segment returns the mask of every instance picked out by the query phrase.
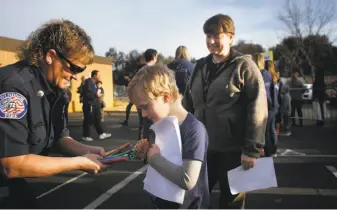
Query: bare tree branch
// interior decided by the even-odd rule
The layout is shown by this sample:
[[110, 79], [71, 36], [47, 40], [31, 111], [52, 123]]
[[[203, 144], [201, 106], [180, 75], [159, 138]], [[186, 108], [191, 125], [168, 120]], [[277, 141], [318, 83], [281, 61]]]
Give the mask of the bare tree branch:
[[[297, 1], [287, 0], [283, 9], [278, 16], [279, 21], [285, 25], [288, 31], [289, 35], [296, 38], [296, 48], [293, 53], [291, 53], [284, 51], [285, 54], [283, 56], [286, 60], [291, 61], [294, 66], [299, 68], [301, 72], [303, 72], [302, 65], [305, 61], [310, 67], [310, 71], [314, 80], [315, 75], [315, 71], [316, 67], [312, 62], [311, 56], [315, 56], [313, 54], [311, 44], [309, 39], [309, 43], [304, 43], [304, 38], [310, 36], [317, 36], [322, 34], [326, 29], [332, 21], [335, 14], [335, 3], [331, 1], [321, 0], [316, 0], [315, 6], [311, 0], [306, 0], [305, 5], [301, 7], [300, 3]], [[301, 54], [303, 56], [298, 56]]]

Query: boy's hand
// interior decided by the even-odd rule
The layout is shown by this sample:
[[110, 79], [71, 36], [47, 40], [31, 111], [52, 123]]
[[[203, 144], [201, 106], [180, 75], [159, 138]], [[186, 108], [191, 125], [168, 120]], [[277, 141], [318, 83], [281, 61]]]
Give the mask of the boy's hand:
[[140, 139], [134, 147], [135, 150], [138, 156], [142, 159], [144, 159], [148, 150], [149, 150], [149, 146], [148, 141], [147, 139], [142, 139], [141, 141]]
[[245, 170], [249, 170], [249, 169], [254, 167], [256, 159], [257, 158], [250, 157], [244, 154], [242, 154], [241, 157], [241, 163], [243, 167]]
[[149, 150], [147, 154], [147, 158], [149, 159], [155, 154], [160, 154], [160, 147], [159, 149], [158, 145], [154, 144], [152, 144], [152, 146]]

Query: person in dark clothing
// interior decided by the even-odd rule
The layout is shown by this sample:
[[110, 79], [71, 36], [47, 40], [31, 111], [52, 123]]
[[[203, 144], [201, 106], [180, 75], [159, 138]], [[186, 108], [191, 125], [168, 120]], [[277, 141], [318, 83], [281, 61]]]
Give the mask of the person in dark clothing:
[[176, 82], [179, 89], [179, 93], [183, 95], [184, 94], [186, 85], [193, 70], [195, 65], [190, 62], [190, 59], [188, 51], [186, 47], [184, 46], [180, 46], [176, 49], [176, 53], [175, 60], [167, 65], [169, 67], [168, 68], [172, 69], [175, 73]]
[[283, 136], [290, 136], [291, 134], [291, 124], [290, 120], [291, 112], [291, 103], [290, 88], [285, 84], [283, 84], [280, 89], [280, 100], [281, 104], [280, 105], [280, 111], [282, 133], [281, 131], [280, 135]]
[[83, 89], [84, 81], [87, 79], [86, 76], [83, 75], [81, 78], [81, 83], [79, 87], [77, 88], [77, 92], [79, 95], [79, 102], [82, 103], [83, 103]]
[[295, 111], [297, 111], [298, 119], [299, 117], [300, 126], [303, 127], [303, 111], [302, 113], [303, 101], [302, 94], [304, 93], [305, 89], [304, 83], [302, 79], [300, 78], [299, 77], [299, 72], [294, 72], [291, 78], [287, 83], [287, 84], [290, 88], [291, 102], [291, 110], [292, 126], [296, 126]]
[[96, 83], [101, 80], [100, 79], [100, 74], [98, 70], [93, 70], [91, 73], [91, 78], [87, 79], [84, 84], [83, 89], [83, 112], [84, 116], [83, 125], [83, 135], [82, 140], [85, 141], [93, 141], [93, 140], [90, 136], [90, 127], [92, 123], [94, 125], [99, 136], [99, 139], [105, 139], [111, 137], [111, 133], [105, 133], [104, 131], [103, 124], [101, 121], [101, 109], [100, 111], [101, 106], [99, 101], [99, 97], [103, 96], [98, 91]]
[[[149, 119], [147, 117], [143, 118], [140, 109], [137, 109], [138, 113], [139, 121], [139, 126], [138, 139], [141, 139], [148, 138], [149, 134], [149, 129], [153, 122]], [[146, 67], [147, 66], [151, 66], [156, 64], [157, 62], [158, 56], [158, 52], [154, 49], [148, 49], [144, 52], [144, 56], [146, 64], [141, 67], [138, 71], [140, 71]]]
[[245, 170], [254, 167], [256, 159], [260, 157], [260, 152], [264, 145], [268, 111], [267, 106], [266, 92], [262, 76], [259, 70], [250, 55], [244, 55], [231, 48], [235, 32], [233, 20], [228, 15], [219, 14], [212, 17], [206, 21], [203, 28], [206, 36], [206, 44], [211, 54], [198, 60], [185, 91], [183, 106], [205, 125], [209, 138], [208, 156], [207, 161], [208, 168], [209, 192], [219, 181], [220, 187], [219, 208], [243, 208], [245, 195], [244, 193], [232, 195], [229, 187], [227, 173], [230, 170], [242, 165]]
[[[87, 65], [91, 64], [95, 56], [90, 37], [77, 25], [67, 20], [54, 20], [45, 24], [31, 34], [23, 43], [18, 52], [19, 62], [0, 68], [0, 149], [0, 209], [39, 209], [39, 204], [31, 182], [27, 182], [26, 178], [50, 176], [71, 170], [81, 170], [94, 173], [98, 173], [104, 166], [98, 161], [105, 153], [104, 148], [82, 144], [70, 137], [65, 118], [65, 89], [69, 87], [71, 78], [76, 78], [76, 74], [83, 72]], [[58, 148], [60, 152], [73, 157], [47, 157], [52, 148]]]
[[316, 74], [316, 77], [312, 87], [313, 92], [312, 93], [312, 101], [317, 101], [319, 105], [319, 107], [320, 117], [317, 117], [316, 124], [318, 126], [322, 126], [324, 125], [325, 117], [324, 107], [324, 103], [326, 100], [327, 96], [325, 91], [326, 89], [326, 85], [324, 79], [324, 75], [322, 74]]
[[[132, 79], [133, 77], [139, 70], [140, 69], [147, 64], [141, 64], [134, 73], [132, 73], [126, 72], [124, 78], [127, 82], [126, 87], [127, 87], [129, 83]], [[130, 102], [129, 102], [126, 108], [126, 118], [125, 120], [122, 124], [122, 125], [127, 126], [128, 124], [130, 114], [131, 110], [131, 109], [134, 104], [133, 104]], [[139, 122], [143, 123], [142, 122], [141, 116], [139, 116], [139, 117]]]

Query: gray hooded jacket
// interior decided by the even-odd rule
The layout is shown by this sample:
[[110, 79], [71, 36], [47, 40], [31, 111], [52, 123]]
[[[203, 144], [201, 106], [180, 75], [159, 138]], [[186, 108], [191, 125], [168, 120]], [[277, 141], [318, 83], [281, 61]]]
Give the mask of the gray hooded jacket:
[[263, 147], [265, 140], [265, 131], [268, 114], [266, 92], [262, 76], [258, 68], [249, 55], [243, 55], [232, 48], [229, 59], [219, 70], [216, 77], [210, 85], [206, 94], [204, 90], [205, 81], [202, 75], [206, 75], [207, 65], [207, 60], [212, 58], [210, 55], [197, 61], [197, 64], [191, 76], [184, 95], [184, 105], [187, 110], [195, 115], [197, 119], [204, 123], [209, 136], [209, 151], [216, 151], [223, 152], [241, 150], [245, 154], [252, 157], [259, 157], [261, 148]]

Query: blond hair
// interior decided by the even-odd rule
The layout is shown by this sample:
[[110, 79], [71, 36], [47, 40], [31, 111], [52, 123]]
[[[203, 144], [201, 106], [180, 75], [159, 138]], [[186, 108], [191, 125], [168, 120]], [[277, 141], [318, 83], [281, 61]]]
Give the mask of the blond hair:
[[268, 70], [272, 77], [273, 82], [276, 82], [274, 83], [278, 82], [279, 78], [279, 76], [277, 72], [276, 71], [275, 65], [273, 61], [268, 60], [266, 63], [266, 69]]
[[259, 69], [259, 70], [263, 70], [265, 67], [265, 59], [263, 55], [259, 53], [256, 53], [254, 56], [254, 60]]
[[158, 97], [163, 95], [163, 94], [167, 93], [176, 101], [179, 96], [179, 91], [176, 84], [174, 72], [168, 69], [166, 65], [161, 64], [157, 64], [152, 66], [146, 66], [142, 69], [136, 74], [128, 85], [127, 94], [131, 102], [135, 103], [145, 99], [147, 101], [156, 99]]
[[185, 46], [179, 46], [176, 50], [175, 58], [176, 60], [183, 59], [190, 60], [190, 58], [187, 47]]
[[17, 53], [18, 59], [26, 61], [30, 65], [39, 67], [45, 55], [48, 50], [53, 49], [61, 53], [69, 59], [77, 60], [81, 62], [85, 65], [93, 63], [94, 55], [94, 50], [91, 44], [91, 39], [82, 28], [70, 21], [66, 20], [51, 20], [43, 25], [39, 28], [31, 33], [27, 39], [23, 42], [19, 49]]

